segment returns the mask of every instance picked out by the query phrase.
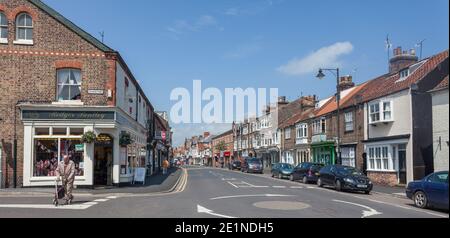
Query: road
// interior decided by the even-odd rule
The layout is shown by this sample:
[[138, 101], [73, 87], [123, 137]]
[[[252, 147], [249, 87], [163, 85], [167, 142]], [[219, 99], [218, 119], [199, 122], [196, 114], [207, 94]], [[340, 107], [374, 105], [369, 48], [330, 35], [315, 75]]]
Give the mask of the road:
[[106, 194], [102, 195], [77, 197], [74, 205], [56, 208], [50, 205], [51, 198], [47, 196], [17, 197], [0, 196], [0, 217], [47, 217], [57, 218], [61, 217], [88, 218], [94, 217], [117, 218], [448, 218], [449, 214], [444, 212], [418, 209], [412, 205], [412, 201], [383, 194], [374, 194], [368, 195], [356, 193], [337, 192], [330, 188], [319, 188], [315, 185], [306, 185], [301, 183], [275, 179], [262, 175], [246, 174], [236, 171], [209, 168], [189, 167], [177, 190], [168, 194], [132, 194], [116, 195]]

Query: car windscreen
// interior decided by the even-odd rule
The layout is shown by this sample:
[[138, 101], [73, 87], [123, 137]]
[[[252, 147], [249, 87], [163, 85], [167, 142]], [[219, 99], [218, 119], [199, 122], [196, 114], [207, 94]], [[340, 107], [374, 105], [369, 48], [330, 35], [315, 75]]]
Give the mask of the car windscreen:
[[262, 164], [262, 161], [258, 159], [251, 159], [247, 162], [249, 163], [256, 164]]
[[354, 168], [350, 167], [338, 167], [337, 169], [337, 173], [345, 176], [355, 175], [359, 175], [357, 176], [364, 175], [361, 172]]
[[293, 169], [294, 167], [290, 164], [282, 164], [281, 167], [281, 169]]

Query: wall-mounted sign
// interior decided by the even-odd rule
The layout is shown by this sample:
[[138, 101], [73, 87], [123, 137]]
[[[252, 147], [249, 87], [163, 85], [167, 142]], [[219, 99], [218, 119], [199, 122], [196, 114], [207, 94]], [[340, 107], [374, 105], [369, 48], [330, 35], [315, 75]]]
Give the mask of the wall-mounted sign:
[[22, 110], [22, 119], [25, 120], [115, 120], [115, 112], [111, 111], [49, 111], [27, 110]]
[[109, 135], [105, 134], [101, 134], [97, 136], [95, 144], [98, 145], [108, 146], [112, 146], [113, 139]]
[[84, 144], [76, 144], [75, 147], [75, 151], [78, 152], [83, 152], [84, 150]]
[[88, 94], [90, 94], [103, 95], [104, 94], [104, 90], [89, 89], [88, 92]]

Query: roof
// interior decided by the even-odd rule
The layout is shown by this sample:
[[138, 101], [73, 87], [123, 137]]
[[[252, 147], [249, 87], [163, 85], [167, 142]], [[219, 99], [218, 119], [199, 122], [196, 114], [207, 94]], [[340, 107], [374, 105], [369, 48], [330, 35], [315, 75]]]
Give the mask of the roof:
[[431, 91], [436, 91], [444, 89], [448, 89], [449, 87], [449, 75], [448, 75]]
[[85, 31], [63, 16], [40, 0], [27, 0], [43, 11], [61, 23], [87, 41], [102, 51], [107, 52], [115, 52], [115, 51]]
[[313, 114], [314, 110], [315, 109], [311, 108], [304, 111], [301, 111], [297, 113], [290, 118], [280, 124], [279, 127], [280, 128], [282, 129], [293, 125], [299, 122], [309, 118], [314, 115]]
[[214, 140], [229, 134], [232, 134], [233, 132], [233, 130], [229, 130], [225, 132], [216, 136], [212, 137], [212, 140]]
[[398, 72], [386, 74], [372, 80], [368, 82], [359, 94], [361, 96], [360, 101], [362, 102], [366, 102], [388, 95], [410, 88], [412, 84], [419, 82], [422, 79], [428, 74], [438, 67], [441, 63], [447, 59], [450, 51], [446, 50], [429, 58], [423, 60], [418, 63], [423, 63], [415, 71], [411, 72], [409, 76], [405, 80], [400, 80], [400, 75]]
[[[344, 105], [347, 104], [352, 101], [351, 99], [356, 95], [363, 89], [366, 84], [366, 83], [359, 85], [352, 88], [344, 91], [341, 93], [340, 108], [344, 108]], [[329, 101], [315, 111], [315, 116], [321, 116], [337, 110], [337, 103], [336, 96], [333, 96]]]

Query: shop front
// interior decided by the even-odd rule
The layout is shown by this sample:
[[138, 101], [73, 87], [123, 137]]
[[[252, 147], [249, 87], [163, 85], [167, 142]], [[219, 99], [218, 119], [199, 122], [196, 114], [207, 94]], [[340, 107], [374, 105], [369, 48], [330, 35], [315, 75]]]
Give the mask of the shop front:
[[321, 142], [319, 143], [315, 143], [311, 144], [312, 156], [312, 161], [316, 163], [320, 163], [326, 165], [331, 165], [336, 164], [336, 154], [335, 149], [336, 151], [335, 143], [333, 142]]
[[[75, 185], [88, 187], [117, 185], [131, 182], [133, 175], [132, 168], [140, 164], [134, 165], [130, 157], [134, 152], [119, 145], [120, 134], [125, 130], [135, 137], [136, 144], [145, 139], [136, 124], [125, 115], [113, 108], [101, 107], [66, 108], [62, 107], [22, 106], [22, 119], [24, 127], [23, 150], [24, 155], [23, 162], [23, 187], [44, 186], [54, 186], [57, 164], [63, 161], [64, 156], [68, 156], [75, 164]], [[82, 143], [82, 137], [88, 132], [94, 132], [95, 140], [90, 143]]]

